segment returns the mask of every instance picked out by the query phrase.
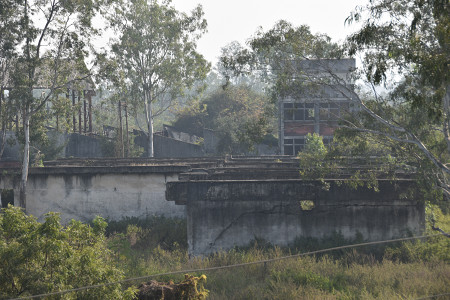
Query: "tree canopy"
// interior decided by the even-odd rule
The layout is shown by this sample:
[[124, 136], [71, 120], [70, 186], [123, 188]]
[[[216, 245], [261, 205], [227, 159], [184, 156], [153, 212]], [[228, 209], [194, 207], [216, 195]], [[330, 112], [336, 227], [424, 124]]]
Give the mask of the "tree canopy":
[[[342, 152], [330, 151], [329, 155], [346, 155], [350, 153], [375, 152], [382, 156], [397, 157], [396, 163], [412, 165], [420, 178], [427, 178], [429, 189], [438, 190], [448, 196], [450, 190], [448, 182], [449, 142], [449, 50], [449, 6], [447, 1], [406, 1], [373, 0], [365, 6], [359, 7], [348, 17], [347, 22], [362, 22], [362, 28], [349, 37], [343, 46], [334, 45], [325, 35], [312, 35], [306, 26], [295, 27], [282, 21], [266, 32], [260, 30], [248, 42], [248, 47], [230, 56], [223, 56], [221, 60], [224, 66], [235, 75], [256, 71], [272, 80], [272, 94], [275, 101], [287, 97], [298, 98], [301, 93], [313, 87], [326, 86], [344, 95], [353, 105], [353, 114], [347, 119], [341, 117], [339, 128], [335, 134], [335, 144], [341, 140]], [[351, 56], [362, 56], [362, 64], [352, 74], [352, 80], [346, 80], [327, 66], [327, 58], [337, 59]], [[321, 72], [309, 73], [304, 66], [312, 60], [323, 68]], [[367, 147], [370, 143], [378, 145], [372, 150]], [[348, 82], [357, 82], [356, 87]], [[436, 193], [431, 196], [439, 198]], [[349, 149], [352, 144], [355, 148]]]
[[[0, 37], [0, 60], [2, 64], [2, 70], [7, 70], [7, 75], [2, 71], [2, 90], [7, 87], [10, 91], [9, 96], [10, 105], [15, 108], [13, 113], [19, 115], [22, 122], [23, 138], [24, 147], [22, 165], [22, 175], [20, 187], [20, 203], [21, 207], [26, 207], [26, 188], [28, 173], [30, 146], [30, 123], [33, 117], [40, 113], [47, 102], [80, 79], [82, 72], [86, 71], [84, 61], [91, 36], [96, 32], [92, 25], [91, 20], [102, 4], [101, 0], [59, 1], [42, 0], [44, 1], [2, 1], [0, 8], [0, 26], [2, 33]], [[38, 87], [46, 90], [38, 95], [33, 90]]]
[[[348, 38], [346, 46], [349, 55], [363, 55], [363, 66], [360, 71], [361, 76], [372, 90], [372, 103], [360, 101], [363, 112], [353, 124], [348, 123], [346, 127], [368, 137], [373, 136], [408, 154], [408, 160], [416, 165], [421, 174], [434, 182], [434, 187], [440, 189], [448, 198], [450, 189], [448, 184], [450, 151], [449, 129], [450, 113], [449, 53], [450, 7], [447, 1], [403, 1], [376, 0], [363, 7], [357, 7], [348, 18], [346, 22], [362, 22], [362, 28]], [[384, 94], [379, 94], [379, 84], [387, 90]], [[398, 151], [397, 156], [403, 156]]]
[[170, 0], [159, 1], [155, 0], [148, 1], [142, 0], [135, 1], [118, 1], [112, 14], [108, 18], [110, 23], [117, 31], [119, 37], [113, 41], [111, 58], [117, 68], [123, 71], [125, 76], [125, 82], [133, 92], [134, 105], [144, 110], [146, 117], [146, 130], [148, 137], [148, 156], [153, 157], [153, 119], [164, 111], [197, 80], [205, 77], [209, 69], [209, 64], [196, 50], [196, 42], [206, 30], [207, 25], [201, 5], [197, 6], [190, 15], [177, 11], [171, 4]]
[[253, 146], [263, 141], [264, 137], [274, 132], [273, 123], [273, 112], [271, 108], [270, 103], [266, 97], [253, 91], [247, 86], [229, 86], [225, 89], [220, 88], [200, 100], [193, 101], [191, 105], [179, 111], [173, 126], [201, 137], [203, 137], [203, 130], [206, 129], [214, 130], [218, 136], [219, 140], [217, 148], [220, 153], [237, 154], [241, 154], [253, 150]]
[[272, 95], [275, 101], [289, 94], [296, 94], [291, 90], [300, 83], [298, 80], [304, 72], [300, 62], [305, 60], [331, 58], [338, 58], [342, 56], [343, 52], [342, 48], [337, 44], [332, 42], [330, 37], [324, 34], [315, 34], [311, 33], [310, 28], [306, 25], [296, 27], [288, 22], [282, 20], [276, 23], [272, 28], [267, 31], [260, 29], [247, 42], [247, 47], [234, 47], [234, 51], [224, 51], [220, 59], [220, 63], [223, 68], [224, 76], [229, 79], [232, 76], [248, 75], [249, 74], [258, 76], [262, 79], [267, 81], [272, 88]]

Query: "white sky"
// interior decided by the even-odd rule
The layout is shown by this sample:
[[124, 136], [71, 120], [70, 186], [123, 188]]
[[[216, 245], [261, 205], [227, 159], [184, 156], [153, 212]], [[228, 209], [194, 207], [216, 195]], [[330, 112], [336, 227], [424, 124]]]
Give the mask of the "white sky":
[[258, 27], [262, 26], [264, 30], [270, 29], [279, 19], [287, 20], [295, 26], [306, 24], [310, 26], [312, 33], [324, 33], [330, 36], [335, 42], [344, 40], [346, 36], [357, 28], [344, 25], [345, 19], [356, 6], [365, 4], [368, 0], [225, 0], [173, 0], [172, 2], [176, 9], [189, 13], [198, 4], [202, 4], [208, 24], [208, 32], [201, 39], [198, 44], [198, 51], [214, 64], [220, 55], [220, 49], [233, 41], [237, 41], [242, 44], [255, 33]]

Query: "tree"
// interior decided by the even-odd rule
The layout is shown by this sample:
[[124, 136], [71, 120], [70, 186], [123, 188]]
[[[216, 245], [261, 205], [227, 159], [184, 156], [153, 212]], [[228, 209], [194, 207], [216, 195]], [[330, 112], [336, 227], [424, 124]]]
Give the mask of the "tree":
[[[90, 22], [101, 4], [101, 0], [61, 1], [46, 0], [40, 1], [25, 0], [21, 1], [12, 1], [2, 2], [1, 13], [2, 24], [8, 24], [0, 38], [3, 51], [6, 47], [10, 54], [4, 58], [9, 60], [8, 83], [10, 90], [9, 96], [10, 100], [20, 114], [24, 136], [24, 145], [21, 176], [19, 205], [26, 208], [26, 188], [28, 176], [30, 145], [30, 123], [33, 117], [44, 108], [45, 104], [56, 95], [64, 92], [68, 85], [82, 79], [72, 75], [76, 69], [81, 70], [80, 66], [84, 66], [84, 59], [90, 36], [95, 32]], [[37, 95], [34, 91], [36, 87], [42, 87], [46, 91]]]
[[[305, 89], [322, 86], [328, 87], [340, 93], [353, 103], [354, 111], [350, 118], [340, 118], [340, 128], [336, 132], [337, 136], [341, 133], [354, 140], [357, 135], [380, 144], [379, 150], [388, 158], [400, 154], [399, 165], [412, 164], [420, 181], [425, 176], [430, 186], [439, 188], [441, 193], [450, 197], [450, 187], [448, 183], [449, 169], [447, 165], [449, 161], [448, 141], [449, 115], [449, 83], [448, 70], [449, 7], [447, 1], [403, 1], [373, 0], [365, 7], [358, 7], [346, 21], [364, 21], [361, 30], [349, 37], [343, 48], [329, 43], [325, 37], [309, 35], [306, 31], [294, 30], [289, 27], [277, 25], [267, 32], [258, 32], [255, 37], [249, 40], [250, 48], [233, 57], [223, 57], [222, 62], [238, 74], [256, 69], [263, 74], [272, 75], [274, 100], [283, 97], [298, 98]], [[326, 65], [327, 61], [322, 58], [339, 58], [345, 55], [362, 55], [364, 65], [353, 73], [354, 78], [367, 85], [355, 88]], [[321, 67], [321, 72], [309, 72], [302, 67], [301, 61], [312, 61]], [[329, 155], [348, 155], [349, 146], [346, 152], [331, 151]], [[304, 33], [304, 39], [295, 38], [300, 31]], [[358, 145], [351, 143], [357, 147], [364, 144], [363, 140]], [[444, 152], [442, 147], [443, 143], [447, 145]], [[380, 84], [384, 91], [380, 94]]]
[[179, 111], [174, 126], [192, 134], [202, 137], [204, 128], [214, 130], [217, 134], [219, 139], [218, 144], [218, 151], [222, 153], [233, 154], [241, 154], [248, 151], [252, 151], [255, 144], [261, 143], [266, 136], [271, 134], [274, 128], [273, 113], [269, 101], [265, 96], [252, 91], [250, 87], [244, 85], [240, 86], [234, 86], [230, 85], [225, 89], [220, 88], [208, 95], [203, 99], [199, 101], [193, 101], [191, 105]]
[[16, 114], [15, 110], [6, 99], [9, 94], [8, 87], [9, 71], [12, 66], [12, 62], [15, 57], [15, 50], [19, 43], [21, 34], [19, 30], [20, 24], [23, 21], [19, 12], [20, 6], [18, 1], [14, 0], [8, 0], [0, 2], [0, 32], [2, 33], [0, 39], [0, 117], [2, 134], [1, 139], [1, 143], [0, 158], [2, 155], [4, 150], [6, 139], [6, 126], [10, 120], [11, 116]]
[[[91, 226], [72, 220], [66, 228], [61, 225], [59, 215], [55, 213], [47, 214], [44, 222], [40, 223], [33, 216], [27, 216], [19, 207], [7, 206], [0, 215], [0, 238], [2, 242], [0, 246], [0, 298], [6, 298], [23, 297], [69, 289], [79, 287], [117, 281], [123, 277], [120, 271], [114, 266], [110, 258], [111, 252], [107, 249], [104, 235], [107, 223], [101, 218], [97, 217]], [[129, 296], [129, 292], [124, 292], [119, 284], [107, 286], [78, 292], [76, 298], [91, 299], [122, 299]]]
[[[448, 181], [450, 170], [448, 166], [450, 151], [449, 129], [450, 125], [450, 106], [449, 55], [450, 7], [445, 0], [426, 1], [420, 0], [410, 1], [402, 0], [398, 1], [374, 0], [364, 7], [357, 7], [347, 19], [347, 22], [362, 22], [362, 29], [349, 37], [346, 47], [350, 55], [361, 54], [365, 57], [361, 74], [372, 89], [375, 106], [366, 105], [358, 96], [358, 101], [366, 117], [370, 117], [371, 122], [365, 122], [365, 127], [347, 123], [347, 128], [368, 135], [374, 135], [397, 143], [397, 148], [407, 147], [410, 154], [410, 160], [415, 161], [421, 171], [427, 173], [448, 199], [450, 195], [450, 187]], [[384, 97], [378, 94], [376, 87], [382, 84], [389, 89]]]
[[148, 140], [148, 156], [153, 158], [153, 119], [172, 105], [174, 99], [182, 95], [185, 89], [191, 87], [196, 80], [204, 78], [209, 70], [209, 65], [203, 57], [196, 50], [196, 42], [206, 30], [207, 23], [203, 16], [202, 6], [197, 6], [190, 15], [181, 13], [171, 6], [171, 0], [157, 1], [136, 0], [134, 1], [119, 1], [115, 7], [114, 13], [108, 17], [110, 23], [120, 35], [118, 39], [113, 41], [111, 59], [116, 61], [116, 65], [122, 69], [125, 73], [126, 82], [134, 93], [134, 103], [128, 103], [138, 107], [143, 107], [145, 113], [146, 129]]
[[229, 49], [224, 49], [223, 54], [220, 59], [220, 64], [222, 68], [224, 76], [229, 79], [232, 76], [238, 76], [250, 74], [258, 76], [267, 82], [271, 87], [272, 94], [274, 101], [278, 101], [279, 97], [287, 96], [288, 89], [293, 87], [304, 72], [301, 68], [301, 61], [310, 59], [337, 58], [342, 56], [343, 50], [336, 44], [331, 42], [330, 36], [320, 34], [312, 34], [309, 27], [305, 25], [295, 27], [291, 24], [282, 20], [275, 24], [273, 28], [265, 32], [260, 28], [253, 37], [248, 40], [246, 48], [238, 45], [231, 45]]

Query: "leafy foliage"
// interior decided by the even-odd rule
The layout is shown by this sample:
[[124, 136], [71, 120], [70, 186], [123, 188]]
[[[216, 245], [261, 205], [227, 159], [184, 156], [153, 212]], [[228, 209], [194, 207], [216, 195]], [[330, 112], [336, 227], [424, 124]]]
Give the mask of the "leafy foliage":
[[324, 178], [331, 169], [328, 161], [324, 160], [328, 152], [326, 148], [323, 143], [322, 137], [315, 133], [312, 135], [308, 133], [307, 137], [306, 135], [305, 147], [302, 152], [299, 152], [298, 155], [300, 166], [300, 175], [304, 178]]
[[[369, 84], [374, 92], [372, 105], [361, 101], [361, 107], [366, 115], [360, 114], [362, 122], [346, 124], [356, 132], [361, 132], [363, 136], [375, 136], [400, 151], [392, 150], [402, 161], [409, 154], [408, 160], [416, 166], [419, 174], [428, 179], [428, 189], [432, 186], [440, 191], [430, 196], [441, 198], [443, 194], [448, 200], [449, 192], [448, 176], [450, 172], [447, 166], [450, 152], [449, 124], [450, 118], [450, 100], [448, 68], [449, 62], [448, 50], [450, 21], [450, 8], [447, 1], [409, 1], [405, 0], [397, 1], [378, 0], [369, 2], [366, 6], [357, 7], [347, 19], [347, 22], [362, 22], [362, 28], [348, 38], [346, 47], [350, 55], [363, 54], [364, 58], [361, 75]], [[384, 97], [378, 94], [376, 86], [383, 84], [387, 89], [387, 93]]]
[[[14, 108], [6, 118], [12, 119], [17, 115], [16, 124], [21, 124], [23, 129], [23, 146], [22, 175], [20, 185], [19, 203], [22, 207], [26, 207], [26, 188], [28, 177], [28, 169], [30, 158], [30, 124], [32, 118], [43, 111], [46, 104], [63, 92], [71, 85], [81, 81], [88, 72], [84, 62], [91, 36], [96, 33], [91, 21], [103, 1], [99, 0], [64, 1], [44, 1], [2, 1], [0, 8], [0, 26], [2, 30], [0, 37], [0, 61], [2, 65], [2, 78], [0, 93], [3, 97], [4, 85], [10, 89], [8, 105]], [[46, 90], [38, 95], [35, 92], [36, 87], [40, 87]], [[5, 60], [7, 67], [7, 80], [5, 80], [4, 72]]]
[[342, 56], [343, 50], [336, 44], [331, 42], [331, 38], [323, 34], [312, 34], [309, 27], [305, 25], [295, 27], [291, 24], [285, 21], [281, 20], [274, 25], [274, 27], [265, 32], [261, 29], [257, 31], [253, 37], [248, 40], [248, 48], [239, 47], [234, 51], [224, 52], [220, 59], [221, 68], [224, 76], [229, 79], [232, 76], [246, 75], [251, 74], [267, 81], [271, 87], [272, 100], [277, 103], [280, 97], [294, 96], [297, 94], [300, 81], [299, 80], [304, 72], [300, 61], [319, 58], [337, 58]]
[[149, 1], [139, 0], [137, 1], [118, 1], [108, 16], [109, 21], [119, 34], [119, 38], [115, 40], [112, 46], [113, 57], [108, 57], [106, 53], [102, 55], [107, 67], [115, 71], [106, 75], [114, 78], [114, 73], [123, 74], [123, 79], [115, 80], [128, 87], [127, 91], [133, 91], [130, 104], [136, 106], [136, 111], [144, 109], [146, 117], [146, 130], [149, 142], [149, 157], [153, 157], [153, 118], [159, 115], [166, 110], [173, 104], [173, 100], [182, 95], [186, 89], [192, 86], [197, 79], [205, 78], [209, 65], [200, 53], [196, 52], [196, 42], [206, 30], [207, 23], [203, 16], [202, 6], [197, 6], [190, 15], [179, 12], [172, 6], [170, 0], [159, 1], [155, 0]]
[[[294, 299], [298, 298], [317, 299], [331, 298], [354, 299], [387, 299], [394, 298], [401, 294], [405, 297], [416, 298], [448, 292], [448, 238], [441, 236], [417, 242], [400, 243], [381, 246], [367, 246], [354, 249], [343, 249], [311, 257], [300, 257], [263, 264], [211, 271], [204, 273], [209, 277], [207, 286], [211, 299]], [[269, 259], [293, 254], [364, 242], [364, 237], [357, 234], [353, 240], [345, 240], [341, 234], [335, 232], [321, 239], [300, 238], [287, 248], [276, 247], [262, 240], [252, 241], [248, 247], [238, 248], [204, 257], [188, 257], [186, 246], [170, 249], [139, 247], [131, 246], [134, 251], [131, 255], [124, 254], [129, 245], [123, 244], [112, 251], [123, 257], [117, 265], [132, 273], [128, 276], [135, 276], [180, 270], [215, 267]], [[427, 216], [434, 216], [436, 225], [448, 231], [448, 215], [443, 215], [435, 206], [432, 211], [427, 209]], [[124, 220], [117, 229], [128, 227], [126, 235], [129, 240], [133, 240], [134, 233], [142, 230], [141, 225], [134, 225], [135, 221]], [[182, 282], [186, 278], [181, 275], [160, 276], [158, 280], [166, 282]], [[178, 234], [166, 228], [169, 235]], [[108, 239], [115, 240], [116, 236], [112, 233]], [[200, 279], [201, 273], [192, 275]], [[132, 265], [128, 259], [132, 259], [136, 263]], [[165, 225], [171, 227], [172, 222]]]
[[[71, 221], [67, 227], [61, 226], [59, 215], [55, 213], [47, 214], [44, 223], [39, 223], [34, 217], [25, 215], [22, 209], [8, 205], [0, 215], [0, 297], [9, 297], [27, 296], [116, 281], [122, 278], [121, 272], [114, 267], [110, 259], [111, 252], [106, 248], [104, 234], [107, 223], [102, 219], [96, 217], [91, 226], [85, 225], [78, 221]], [[119, 284], [79, 292], [75, 294], [65, 294], [64, 299], [82, 298], [87, 299], [99, 299], [103, 298], [120, 299], [130, 295], [123, 292]]]
[[182, 299], [187, 300], [203, 300], [207, 298], [209, 291], [204, 288], [204, 284], [206, 283], [206, 276], [202, 275], [198, 277], [185, 274], [184, 280], [179, 283], [175, 283], [171, 280], [168, 284], [159, 282], [153, 280], [145, 284], [139, 285], [139, 292], [137, 295], [137, 299], [158, 299], [162, 297], [161, 299], [174, 300]]
[[254, 92], [247, 86], [228, 86], [225, 90], [220, 88], [200, 101], [195, 101], [188, 107], [178, 112], [177, 120], [174, 122], [174, 126], [203, 137], [203, 128], [214, 130], [217, 134], [219, 138], [218, 149], [220, 153], [244, 153], [252, 149], [254, 145], [262, 142], [265, 136], [273, 132], [273, 113], [266, 97]]

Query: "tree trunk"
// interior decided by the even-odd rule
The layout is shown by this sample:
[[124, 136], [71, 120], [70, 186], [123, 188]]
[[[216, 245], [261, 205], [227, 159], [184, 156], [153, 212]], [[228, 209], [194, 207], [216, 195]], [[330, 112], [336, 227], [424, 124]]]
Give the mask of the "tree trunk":
[[79, 91], [78, 96], [78, 100], [77, 104], [78, 106], [78, 131], [80, 135], [82, 132], [82, 119], [81, 102], [81, 95], [82, 95], [81, 91]]
[[154, 157], [153, 136], [153, 120], [151, 104], [152, 102], [151, 96], [151, 92], [145, 91], [144, 93], [145, 101], [146, 115], [146, 119], [148, 130], [148, 150], [147, 157]]
[[86, 133], [87, 129], [87, 111], [86, 98], [84, 98], [83, 101], [83, 106], [84, 122], [84, 133]]
[[73, 133], [76, 133], [76, 109], [76, 98], [75, 91], [76, 90], [72, 89], [72, 117], [73, 129]]
[[2, 126], [1, 139], [0, 155], [0, 159], [1, 159], [5, 148], [6, 134], [6, 128], [7, 118], [6, 114], [7, 113], [3, 114], [3, 108], [4, 92], [3, 88], [0, 88], [0, 117]]
[[22, 169], [21, 180], [19, 190], [19, 206], [26, 210], [26, 190], [28, 175], [29, 158], [30, 142], [29, 128], [30, 122], [30, 109], [28, 104], [25, 109], [23, 118], [24, 118], [23, 126], [25, 138], [23, 158], [22, 165]]
[[121, 101], [119, 101], [118, 104], [119, 125], [119, 130], [120, 148], [120, 155], [123, 159], [124, 157], [124, 150], [123, 133], [122, 115], [121, 105]]
[[93, 128], [92, 123], [92, 95], [90, 90], [88, 93], [88, 115], [89, 119], [88, 124], [88, 132], [91, 133], [92, 133]]
[[444, 125], [443, 123], [444, 134], [447, 146], [447, 150], [450, 154], [450, 85], [446, 87], [446, 92], [443, 100], [444, 112]]
[[125, 120], [126, 144], [126, 153], [125, 157], [128, 157], [130, 152], [129, 143], [128, 126], [128, 116], [127, 109], [127, 105], [126, 101], [124, 105], [125, 115]]

